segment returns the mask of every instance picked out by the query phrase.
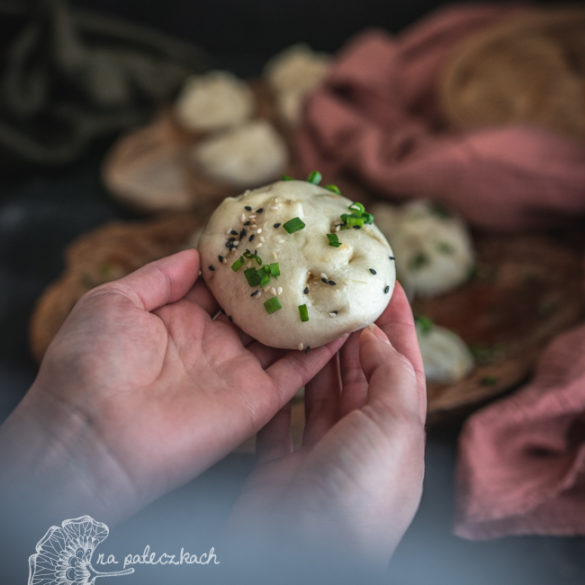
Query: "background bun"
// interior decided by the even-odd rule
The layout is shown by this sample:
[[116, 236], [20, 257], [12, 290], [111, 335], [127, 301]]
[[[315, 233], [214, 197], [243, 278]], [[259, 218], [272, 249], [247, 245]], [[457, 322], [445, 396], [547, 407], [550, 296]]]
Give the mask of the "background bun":
[[[352, 201], [336, 193], [306, 181], [291, 180], [278, 182], [223, 201], [213, 214], [201, 238], [200, 245], [203, 278], [223, 309], [241, 329], [264, 344], [275, 347], [297, 349], [319, 346], [372, 322], [381, 314], [389, 302], [395, 282], [395, 265], [393, 253], [385, 237], [375, 225], [366, 221], [367, 213], [359, 209], [349, 209]], [[344, 229], [343, 214], [362, 217], [363, 226]], [[289, 233], [295, 223], [305, 227]], [[337, 237], [339, 246], [329, 244]]]

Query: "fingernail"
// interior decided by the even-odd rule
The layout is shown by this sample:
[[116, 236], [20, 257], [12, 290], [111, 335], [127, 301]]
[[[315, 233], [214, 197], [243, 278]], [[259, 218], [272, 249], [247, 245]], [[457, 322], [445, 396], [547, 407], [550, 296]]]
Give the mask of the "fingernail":
[[391, 342], [383, 331], [374, 323], [373, 323], [365, 327], [369, 332], [374, 335], [381, 341], [385, 343], [390, 346], [392, 346]]

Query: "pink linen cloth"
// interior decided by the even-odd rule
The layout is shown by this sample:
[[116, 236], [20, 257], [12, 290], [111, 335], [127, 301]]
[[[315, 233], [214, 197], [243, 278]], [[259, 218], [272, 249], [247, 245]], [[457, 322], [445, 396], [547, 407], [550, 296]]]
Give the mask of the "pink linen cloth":
[[305, 172], [318, 168], [330, 181], [342, 173], [356, 178], [383, 196], [399, 198], [430, 198], [440, 201], [461, 213], [472, 225], [497, 231], [540, 228], [559, 224], [585, 211], [585, 145], [535, 128], [525, 127], [497, 127], [456, 134], [443, 130], [436, 98], [436, 84], [442, 66], [458, 43], [474, 32], [501, 21], [512, 13], [526, 8], [497, 5], [475, 5], [446, 8], [396, 38], [377, 30], [364, 32], [342, 49], [324, 85], [307, 100], [301, 125], [296, 137], [301, 166]]
[[[324, 86], [309, 98], [297, 139], [304, 172], [318, 168], [330, 182], [338, 175], [354, 177], [383, 196], [395, 198], [432, 198], [452, 207], [478, 228], [503, 231], [543, 228], [566, 223], [585, 214], [585, 145], [532, 127], [494, 127], [466, 133], [449, 133], [442, 127], [435, 89], [440, 70], [452, 49], [468, 35], [505, 18], [520, 7], [477, 5], [469, 7], [460, 6], [442, 10], [395, 39], [382, 31], [368, 31], [349, 43], [341, 52]], [[459, 442], [456, 533], [465, 538], [489, 538], [512, 534], [585, 534], [585, 325], [557, 337], [542, 356], [532, 383], [511, 396], [477, 412], [466, 423]]]

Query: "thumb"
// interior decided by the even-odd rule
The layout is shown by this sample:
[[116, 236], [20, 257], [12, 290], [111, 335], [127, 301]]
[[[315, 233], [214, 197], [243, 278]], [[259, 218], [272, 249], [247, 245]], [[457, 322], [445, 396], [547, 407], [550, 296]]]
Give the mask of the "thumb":
[[361, 365], [369, 384], [368, 391], [368, 403], [387, 406], [393, 414], [410, 418], [414, 416], [424, 424], [425, 414], [425, 383], [418, 375], [412, 363], [402, 354], [396, 350], [387, 336], [377, 325], [371, 324], [362, 331], [359, 342], [359, 353]]

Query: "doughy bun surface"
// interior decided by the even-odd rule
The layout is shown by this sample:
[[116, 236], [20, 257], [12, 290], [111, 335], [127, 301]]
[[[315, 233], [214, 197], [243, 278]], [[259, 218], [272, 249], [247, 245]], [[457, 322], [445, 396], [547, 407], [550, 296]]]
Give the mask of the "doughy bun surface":
[[[308, 182], [292, 180], [278, 182], [223, 201], [213, 214], [201, 238], [200, 245], [202, 273], [208, 286], [223, 309], [242, 330], [266, 345], [282, 348], [301, 349], [322, 345], [374, 321], [383, 312], [391, 297], [395, 281], [395, 264], [392, 251], [385, 237], [374, 224], [367, 224], [358, 229], [339, 229], [342, 214], [350, 213], [351, 200]], [[278, 276], [272, 275], [264, 286], [250, 285], [244, 271], [276, 264]], [[299, 218], [306, 226], [289, 234], [284, 226], [290, 219]], [[270, 314], [264, 304], [275, 296], [281, 307]], [[336, 234], [341, 246], [331, 246], [327, 234]], [[302, 321], [299, 308], [306, 304], [308, 320]], [[254, 257], [242, 258], [247, 249], [249, 257], [256, 253], [262, 264]], [[231, 266], [240, 259], [241, 265], [236, 271]]]

